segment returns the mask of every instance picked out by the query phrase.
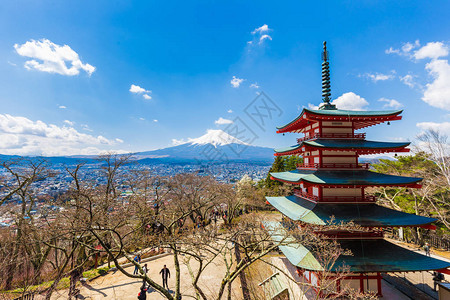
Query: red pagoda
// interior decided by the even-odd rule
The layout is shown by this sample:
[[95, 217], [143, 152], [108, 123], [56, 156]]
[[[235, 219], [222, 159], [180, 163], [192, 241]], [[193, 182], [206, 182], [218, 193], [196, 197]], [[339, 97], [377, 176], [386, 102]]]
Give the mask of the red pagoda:
[[[366, 188], [386, 186], [415, 188], [420, 188], [421, 178], [387, 175], [371, 171], [368, 164], [357, 163], [360, 155], [396, 152], [408, 152], [408, 143], [380, 142], [366, 140], [366, 134], [355, 131], [371, 126], [401, 119], [402, 110], [380, 111], [359, 111], [341, 110], [331, 103], [329, 61], [325, 41], [324, 43], [322, 74], [323, 102], [319, 109], [304, 109], [298, 117], [286, 125], [277, 128], [277, 133], [291, 132], [304, 134], [294, 146], [274, 150], [276, 156], [289, 155], [302, 155], [303, 161], [295, 171], [271, 173], [271, 179], [295, 185], [294, 195], [282, 197], [267, 197], [267, 201], [283, 214], [284, 219], [299, 226], [313, 226], [317, 232], [326, 238], [336, 239], [343, 249], [349, 249], [353, 255], [340, 257], [327, 274], [336, 272], [344, 265], [349, 268], [350, 274], [335, 283], [334, 291], [339, 292], [341, 284], [347, 284], [363, 293], [369, 291], [382, 295], [381, 283], [382, 273], [437, 270], [449, 274], [449, 263], [416, 253], [386, 241], [383, 237], [383, 229], [397, 227], [421, 227], [429, 229], [435, 228], [432, 224], [436, 219], [405, 213], [377, 205], [375, 197], [366, 193]], [[303, 247], [299, 241], [298, 244], [279, 247], [290, 263], [297, 268], [297, 273], [314, 287], [320, 287], [325, 269], [315, 257], [314, 250]], [[364, 228], [364, 231], [327, 231], [327, 226], [334, 223], [343, 224], [351, 222]], [[317, 295], [324, 298], [328, 295]], [[316, 288], [317, 293], [322, 293]]]

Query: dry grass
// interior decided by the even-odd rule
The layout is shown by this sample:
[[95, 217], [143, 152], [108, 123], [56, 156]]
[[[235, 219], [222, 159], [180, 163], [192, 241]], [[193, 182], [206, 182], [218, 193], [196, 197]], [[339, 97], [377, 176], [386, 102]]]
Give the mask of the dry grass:
[[[257, 300], [265, 300], [264, 289], [258, 284], [267, 278], [272, 275], [272, 271], [269, 265], [261, 261], [257, 261], [250, 266], [250, 267], [246, 269], [245, 273], [250, 293], [252, 299]], [[264, 257], [267, 258], [268, 256]]]

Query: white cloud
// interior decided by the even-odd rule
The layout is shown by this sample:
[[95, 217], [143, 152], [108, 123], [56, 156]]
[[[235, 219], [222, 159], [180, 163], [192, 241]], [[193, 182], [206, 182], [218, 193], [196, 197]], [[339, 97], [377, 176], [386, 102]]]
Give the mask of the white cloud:
[[234, 75], [230, 82], [233, 88], [238, 88], [240, 85], [245, 79], [238, 78], [235, 76]]
[[[345, 93], [336, 99], [331, 102], [332, 104], [336, 105], [337, 108], [343, 110], [366, 110], [366, 106], [370, 104], [363, 98], [356, 94], [352, 92], [347, 92], [349, 93]], [[312, 110], [316, 110], [320, 108], [325, 103], [321, 103], [319, 106], [309, 103], [308, 108]]]
[[250, 33], [253, 35], [253, 39], [252, 41], [248, 41], [247, 44], [250, 46], [257, 45], [255, 44], [261, 45], [267, 40], [272, 40], [272, 38], [268, 33], [273, 30], [269, 28], [267, 24], [265, 24], [260, 27], [257, 28]]
[[434, 130], [446, 135], [450, 134], [450, 122], [444, 122], [440, 123], [432, 122], [420, 122], [416, 124], [416, 126], [424, 131], [427, 130]]
[[441, 42], [430, 42], [418, 50], [414, 53], [414, 58], [418, 59], [422, 59], [427, 58], [436, 59], [440, 57], [444, 57], [448, 55], [449, 51], [448, 47]]
[[253, 31], [252, 32], [253, 35], [257, 33], [262, 34], [271, 30], [268, 26], [269, 25], [266, 24], [262, 25], [263, 26], [257, 28]]
[[338, 109], [347, 110], [365, 110], [365, 106], [369, 105], [369, 103], [363, 98], [356, 94], [352, 92], [347, 92], [349, 93], [345, 93], [333, 101], [332, 100], [332, 104], [335, 104]]
[[172, 145], [175, 146], [177, 146], [185, 143], [188, 142], [183, 139], [178, 140], [176, 139], [172, 139]]
[[117, 138], [114, 140], [118, 143], [122, 143], [125, 142], [121, 139]]
[[142, 94], [143, 98], [147, 100], [153, 99], [152, 98], [149, 94], [153, 93], [151, 92], [153, 91], [147, 90], [137, 85], [133, 84], [132, 83], [129, 90], [131, 93], [138, 94]]
[[319, 106], [317, 106], [313, 104], [309, 103], [308, 104], [308, 109], [313, 110], [317, 110], [321, 107]]
[[231, 120], [220, 117], [219, 119], [215, 121], [215, 124], [220, 125], [231, 124], [234, 122]]
[[137, 85], [131, 84], [129, 91], [132, 93], [140, 94], [145, 93], [151, 93], [151, 91], [145, 89]]
[[409, 43], [411, 42], [404, 43], [400, 49], [395, 49], [391, 47], [384, 52], [387, 54], [399, 54], [397, 55], [412, 57], [411, 52], [414, 49], [421, 46], [419, 40], [417, 40], [413, 43]]
[[375, 74], [367, 73], [363, 75], [363, 76], [369, 79], [370, 79], [375, 82], [389, 80], [394, 78], [396, 77], [392, 74], [395, 74], [395, 71], [392, 71], [391, 74], [373, 73]]
[[118, 143], [122, 143], [120, 139], [110, 140], [100, 135], [96, 136], [79, 132], [72, 127], [62, 127], [40, 121], [33, 121], [25, 117], [17, 116], [13, 116], [6, 114], [0, 114], [0, 152], [4, 154], [29, 155], [46, 155], [44, 156], [59, 155], [90, 154], [96, 154], [102, 151], [107, 150]]
[[259, 44], [261, 44], [265, 41], [263, 40], [272, 40], [272, 37], [270, 35], [264, 34], [266, 35], [262, 35], [259, 40]]
[[394, 99], [381, 98], [377, 101], [384, 102], [387, 104], [384, 104], [383, 108], [389, 108], [398, 109], [402, 107], [403, 105], [401, 103]]
[[145, 119], [146, 118], [140, 117], [139, 120], [144, 121]]
[[412, 88], [417, 84], [414, 81], [414, 76], [413, 76], [409, 74], [408, 75], [402, 76], [399, 77], [400, 81], [411, 88]]
[[60, 104], [59, 109], [66, 109], [67, 107], [63, 105], [61, 105]]
[[69, 120], [64, 120], [64, 123], [70, 126], [73, 126], [74, 124], [75, 123]]
[[254, 88], [257, 89], [261, 87], [255, 82], [256, 83], [252, 83], [250, 86], [250, 88]]
[[90, 129], [90, 127], [86, 124], [81, 124], [81, 128], [84, 130], [92, 132], [94, 130]]
[[154, 119], [153, 122], [155, 122], [155, 123], [159, 121], [156, 119]]
[[230, 109], [226, 112], [230, 113], [233, 113], [233, 110]]
[[427, 84], [423, 95], [422, 100], [429, 104], [429, 105], [447, 110], [450, 110], [450, 66], [447, 60], [433, 60], [426, 64], [426, 69], [433, 78], [433, 82]]
[[385, 50], [385, 53], [388, 54], [399, 54], [400, 56], [400, 51], [399, 49], [395, 49], [391, 47], [390, 48]]
[[25, 68], [38, 70], [43, 72], [54, 73], [71, 76], [78, 75], [82, 69], [83, 70], [90, 75], [94, 72], [96, 68], [89, 64], [83, 64], [79, 57], [79, 55], [67, 45], [61, 46], [53, 43], [47, 39], [43, 39], [38, 41], [34, 40], [31, 40], [21, 45], [15, 43], [14, 47], [17, 53], [22, 56], [32, 58], [32, 60], [25, 61]]

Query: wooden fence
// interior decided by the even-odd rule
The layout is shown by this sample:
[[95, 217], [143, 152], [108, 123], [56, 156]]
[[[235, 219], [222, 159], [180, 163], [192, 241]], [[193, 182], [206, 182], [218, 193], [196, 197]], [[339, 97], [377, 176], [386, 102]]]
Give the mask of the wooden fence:
[[424, 232], [420, 234], [420, 238], [416, 235], [411, 234], [404, 231], [403, 238], [400, 237], [398, 230], [388, 228], [384, 230], [387, 237], [394, 238], [392, 239], [400, 240], [415, 244], [422, 247], [425, 243], [429, 243], [430, 246], [438, 249], [442, 249], [450, 252], [450, 237], [446, 235], [439, 235], [434, 233], [428, 232]]

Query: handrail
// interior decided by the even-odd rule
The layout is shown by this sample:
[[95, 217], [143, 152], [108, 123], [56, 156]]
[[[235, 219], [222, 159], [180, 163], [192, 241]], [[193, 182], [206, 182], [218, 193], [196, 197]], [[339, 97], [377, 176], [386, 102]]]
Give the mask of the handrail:
[[366, 135], [366, 133], [317, 133], [312, 136], [307, 137], [307, 136], [300, 138], [297, 139], [297, 142], [300, 143], [303, 141], [308, 140], [320, 138], [341, 139], [365, 139]]
[[300, 163], [302, 164], [297, 164], [297, 168], [317, 169], [324, 168], [333, 168], [338, 169], [336, 168], [355, 169], [369, 169], [370, 167], [370, 163], [321, 163], [323, 164], [317, 163]]
[[307, 193], [304, 192], [298, 189], [296, 189], [293, 194], [299, 197], [305, 198], [314, 202], [324, 202], [328, 203], [339, 202], [374, 202], [376, 201], [376, 197], [372, 195], [358, 196], [324, 196], [320, 197]]

